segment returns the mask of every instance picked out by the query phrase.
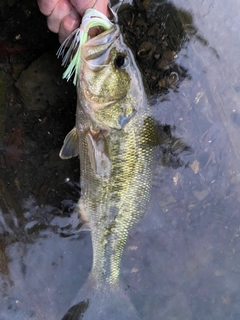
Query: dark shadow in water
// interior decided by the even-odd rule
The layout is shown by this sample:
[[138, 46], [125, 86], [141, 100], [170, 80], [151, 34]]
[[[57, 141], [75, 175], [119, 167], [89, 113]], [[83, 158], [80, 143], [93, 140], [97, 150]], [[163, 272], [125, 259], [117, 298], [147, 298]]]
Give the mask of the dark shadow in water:
[[62, 319], [63, 320], [79, 320], [83, 319], [84, 314], [88, 307], [89, 303], [89, 301], [87, 300], [79, 303], [78, 304], [71, 307]]
[[193, 152], [192, 148], [185, 143], [182, 139], [174, 136], [172, 132], [176, 129], [175, 128], [171, 128], [171, 126], [167, 125], [159, 125], [159, 129], [161, 136], [161, 144], [160, 144], [158, 149], [160, 162], [162, 166], [168, 167], [171, 168], [176, 169], [180, 167], [187, 167], [189, 163], [188, 156], [192, 154]]

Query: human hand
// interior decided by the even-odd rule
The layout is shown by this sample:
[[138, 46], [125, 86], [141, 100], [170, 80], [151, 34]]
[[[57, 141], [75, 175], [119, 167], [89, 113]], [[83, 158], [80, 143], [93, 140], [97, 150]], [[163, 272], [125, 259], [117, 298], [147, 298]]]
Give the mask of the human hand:
[[60, 43], [64, 41], [69, 34], [79, 26], [81, 21], [81, 17], [85, 12], [88, 8], [92, 8], [96, 2], [95, 9], [108, 16], [108, 0], [98, 0], [97, 2], [94, 0], [37, 0], [39, 8], [42, 13], [47, 16], [47, 22], [49, 30], [53, 32], [58, 33]]

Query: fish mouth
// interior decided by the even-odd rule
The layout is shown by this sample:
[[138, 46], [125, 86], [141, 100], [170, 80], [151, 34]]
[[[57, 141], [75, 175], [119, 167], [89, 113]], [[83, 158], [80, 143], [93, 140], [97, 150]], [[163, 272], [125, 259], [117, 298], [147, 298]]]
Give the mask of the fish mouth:
[[92, 38], [87, 41], [84, 45], [91, 46], [96, 46], [106, 44], [111, 42], [118, 37], [119, 37], [120, 33], [120, 29], [118, 25], [113, 25], [111, 28], [103, 32]]
[[87, 41], [83, 46], [82, 51], [82, 57], [85, 62], [91, 70], [95, 70], [95, 69], [103, 67], [107, 64], [108, 56], [110, 50], [114, 43], [116, 42], [120, 35], [120, 30], [118, 26], [114, 25], [112, 28]]

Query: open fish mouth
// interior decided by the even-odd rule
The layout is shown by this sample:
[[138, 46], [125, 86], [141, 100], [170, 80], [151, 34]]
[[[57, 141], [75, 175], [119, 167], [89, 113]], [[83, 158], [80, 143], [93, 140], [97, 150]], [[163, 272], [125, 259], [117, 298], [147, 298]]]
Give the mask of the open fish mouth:
[[108, 30], [89, 40], [88, 41], [84, 46], [83, 44], [82, 53], [82, 58], [87, 64], [90, 70], [98, 70], [99, 68], [106, 67], [108, 64], [110, 59], [109, 54], [111, 50], [112, 47], [119, 37], [119, 27], [115, 26], [114, 26], [109, 30]]
[[[94, 9], [88, 9], [85, 13], [81, 22], [81, 26], [71, 33], [65, 40], [60, 47], [57, 53], [57, 57], [63, 56], [62, 65], [65, 66], [69, 63], [67, 68], [63, 74], [63, 78], [66, 78], [68, 81], [73, 75], [74, 77], [73, 82], [75, 86], [78, 78], [78, 73], [80, 65], [82, 58], [82, 48], [85, 43], [89, 41], [91, 42], [88, 35], [89, 30], [94, 27], [99, 27], [105, 30], [110, 31], [108, 36], [105, 35], [106, 44], [111, 43], [112, 31], [116, 31], [119, 35], [119, 28], [104, 15], [98, 11]], [[102, 37], [98, 38], [98, 36], [93, 38], [102, 42]], [[69, 47], [65, 53], [65, 50], [69, 44], [71, 43]], [[115, 35], [115, 32], [112, 33]]]

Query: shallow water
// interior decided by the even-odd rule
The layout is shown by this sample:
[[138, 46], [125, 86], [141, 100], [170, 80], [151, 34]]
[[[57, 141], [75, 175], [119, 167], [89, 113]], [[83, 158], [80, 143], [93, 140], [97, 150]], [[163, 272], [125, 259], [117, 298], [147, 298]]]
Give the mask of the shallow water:
[[[131, 233], [124, 255], [122, 266], [122, 281], [129, 289], [129, 295], [143, 320], [238, 319], [240, 315], [239, 299], [240, 255], [239, 237], [240, 233], [239, 197], [240, 177], [239, 161], [240, 153], [240, 82], [239, 78], [240, 62], [239, 18], [240, 4], [237, 0], [227, 3], [222, 1], [171, 1], [176, 7], [191, 15], [194, 27], [185, 24], [186, 30], [191, 36], [178, 53], [176, 64], [181, 65], [187, 72], [188, 76], [182, 79], [176, 87], [150, 98], [155, 119], [161, 124], [169, 127], [173, 136], [180, 138], [194, 150], [192, 154], [179, 154], [183, 165], [173, 169], [160, 159], [155, 166], [151, 200], [142, 221]], [[61, 80], [61, 69], [53, 53], [58, 45], [55, 36], [48, 33], [42, 17], [30, 0], [20, 12], [18, 19], [24, 23], [17, 28], [16, 1], [1, 3], [1, 17], [6, 16], [12, 28], [1, 34], [0, 61], [0, 308], [0, 320], [60, 319], [68, 309], [91, 268], [91, 241], [89, 232], [77, 232], [76, 221], [68, 229], [69, 219], [79, 195], [79, 166], [77, 160], [64, 161], [57, 158], [64, 137], [74, 124], [75, 102], [74, 87]], [[33, 35], [26, 37], [25, 23], [31, 23], [31, 19], [38, 22]], [[161, 7], [167, 3], [160, 1]]]

